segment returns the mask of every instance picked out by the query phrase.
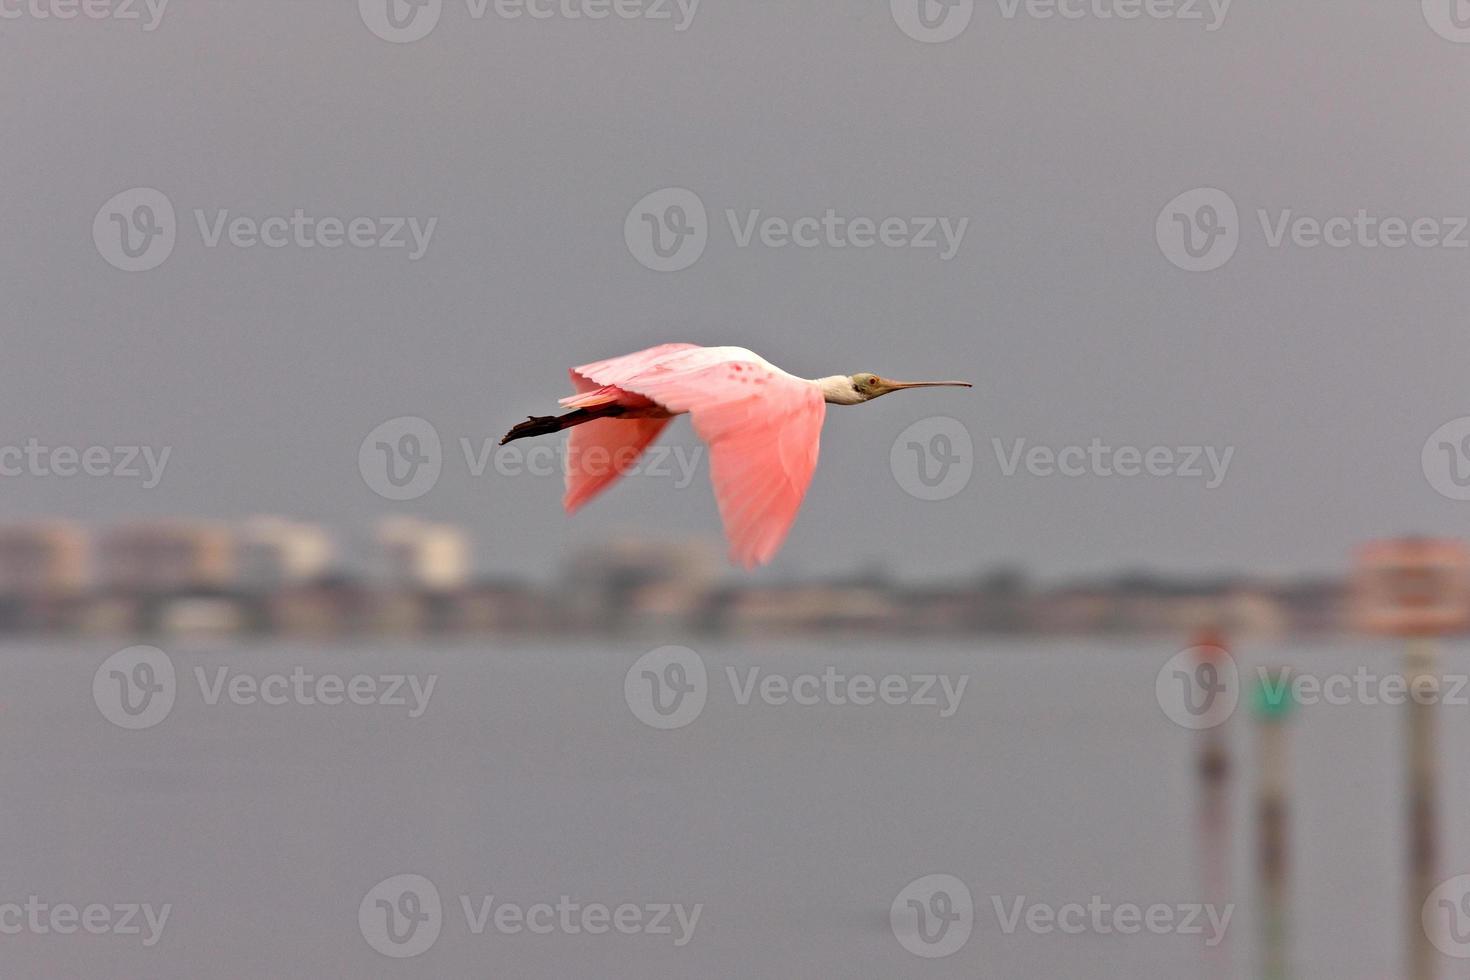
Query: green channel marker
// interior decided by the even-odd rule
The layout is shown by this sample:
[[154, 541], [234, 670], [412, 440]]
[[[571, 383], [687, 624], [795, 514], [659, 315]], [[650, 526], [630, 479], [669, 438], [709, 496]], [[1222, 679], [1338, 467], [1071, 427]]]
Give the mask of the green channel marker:
[[1283, 667], [1267, 672], [1267, 676], [1258, 678], [1252, 693], [1252, 705], [1256, 714], [1264, 720], [1273, 720], [1282, 719], [1290, 715], [1297, 706], [1292, 693], [1292, 673]]

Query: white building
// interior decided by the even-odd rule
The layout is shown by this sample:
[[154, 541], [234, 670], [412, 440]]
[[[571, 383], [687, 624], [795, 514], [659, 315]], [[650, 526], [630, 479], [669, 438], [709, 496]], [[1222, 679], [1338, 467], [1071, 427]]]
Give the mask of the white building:
[[463, 587], [468, 580], [470, 569], [470, 550], [469, 541], [462, 530], [454, 525], [433, 523], [410, 517], [393, 517], [380, 522], [377, 537], [388, 582], [397, 587], [435, 591], [452, 591]]
[[317, 525], [271, 516], [259, 516], [246, 521], [238, 535], [236, 560], [239, 580], [247, 588], [270, 590], [313, 581], [326, 573], [336, 555], [333, 541], [326, 530]]

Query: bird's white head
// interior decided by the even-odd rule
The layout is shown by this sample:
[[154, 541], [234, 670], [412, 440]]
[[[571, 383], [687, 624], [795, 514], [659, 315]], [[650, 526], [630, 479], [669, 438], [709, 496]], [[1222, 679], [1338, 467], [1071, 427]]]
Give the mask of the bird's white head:
[[971, 383], [956, 381], [903, 382], [890, 380], [869, 372], [861, 372], [851, 375], [836, 375], [818, 379], [825, 401], [831, 404], [848, 405], [858, 404], [872, 400], [893, 391], [915, 388], [934, 387], [972, 387]]

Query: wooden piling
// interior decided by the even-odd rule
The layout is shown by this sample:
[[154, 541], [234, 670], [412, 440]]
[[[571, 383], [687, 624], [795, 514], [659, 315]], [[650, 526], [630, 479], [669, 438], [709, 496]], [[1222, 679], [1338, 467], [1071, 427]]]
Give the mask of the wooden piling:
[[1438, 698], [1437, 654], [1434, 637], [1470, 627], [1470, 551], [1457, 540], [1410, 537], [1371, 542], [1360, 549], [1353, 591], [1354, 619], [1363, 630], [1407, 638], [1403, 672], [1409, 693], [1405, 703], [1405, 787], [1407, 834], [1405, 905], [1403, 917], [1407, 955], [1404, 980], [1436, 980], [1438, 954], [1422, 919], [1423, 905], [1435, 887], [1438, 863], [1438, 795], [1435, 721]]
[[[1198, 820], [1197, 853], [1205, 899], [1218, 907], [1229, 901], [1230, 823], [1229, 816], [1229, 791], [1232, 766], [1224, 725], [1226, 717], [1210, 718], [1211, 725], [1198, 732], [1199, 743], [1196, 766], [1198, 797]], [[1192, 645], [1198, 665], [1213, 664], [1218, 668], [1229, 656], [1223, 635], [1215, 628], [1204, 628], [1195, 634]], [[1231, 975], [1228, 943], [1206, 949], [1207, 975], [1212, 980], [1223, 980]]]
[[1423, 691], [1438, 691], [1437, 651], [1433, 640], [1427, 637], [1410, 639], [1405, 655], [1405, 674], [1410, 693], [1406, 706], [1406, 747], [1408, 851], [1408, 887], [1405, 898], [1404, 919], [1409, 938], [1409, 980], [1435, 980], [1437, 953], [1421, 919], [1423, 904], [1436, 886], [1438, 859], [1438, 775], [1435, 732], [1435, 714], [1438, 697], [1425, 697]]
[[1289, 952], [1290, 786], [1285, 722], [1293, 704], [1285, 670], [1277, 668], [1270, 686], [1265, 683], [1258, 684], [1254, 697], [1257, 748], [1255, 813], [1257, 821], [1256, 864], [1258, 878], [1261, 975], [1265, 980], [1289, 980], [1291, 969]]

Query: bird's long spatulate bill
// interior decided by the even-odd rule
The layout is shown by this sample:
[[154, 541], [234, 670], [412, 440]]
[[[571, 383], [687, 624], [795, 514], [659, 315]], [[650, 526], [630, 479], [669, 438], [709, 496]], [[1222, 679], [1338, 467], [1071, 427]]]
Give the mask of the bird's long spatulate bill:
[[934, 387], [973, 387], [972, 383], [956, 381], [934, 381], [912, 382], [886, 381], [885, 383], [891, 390], [897, 390], [911, 388]]

